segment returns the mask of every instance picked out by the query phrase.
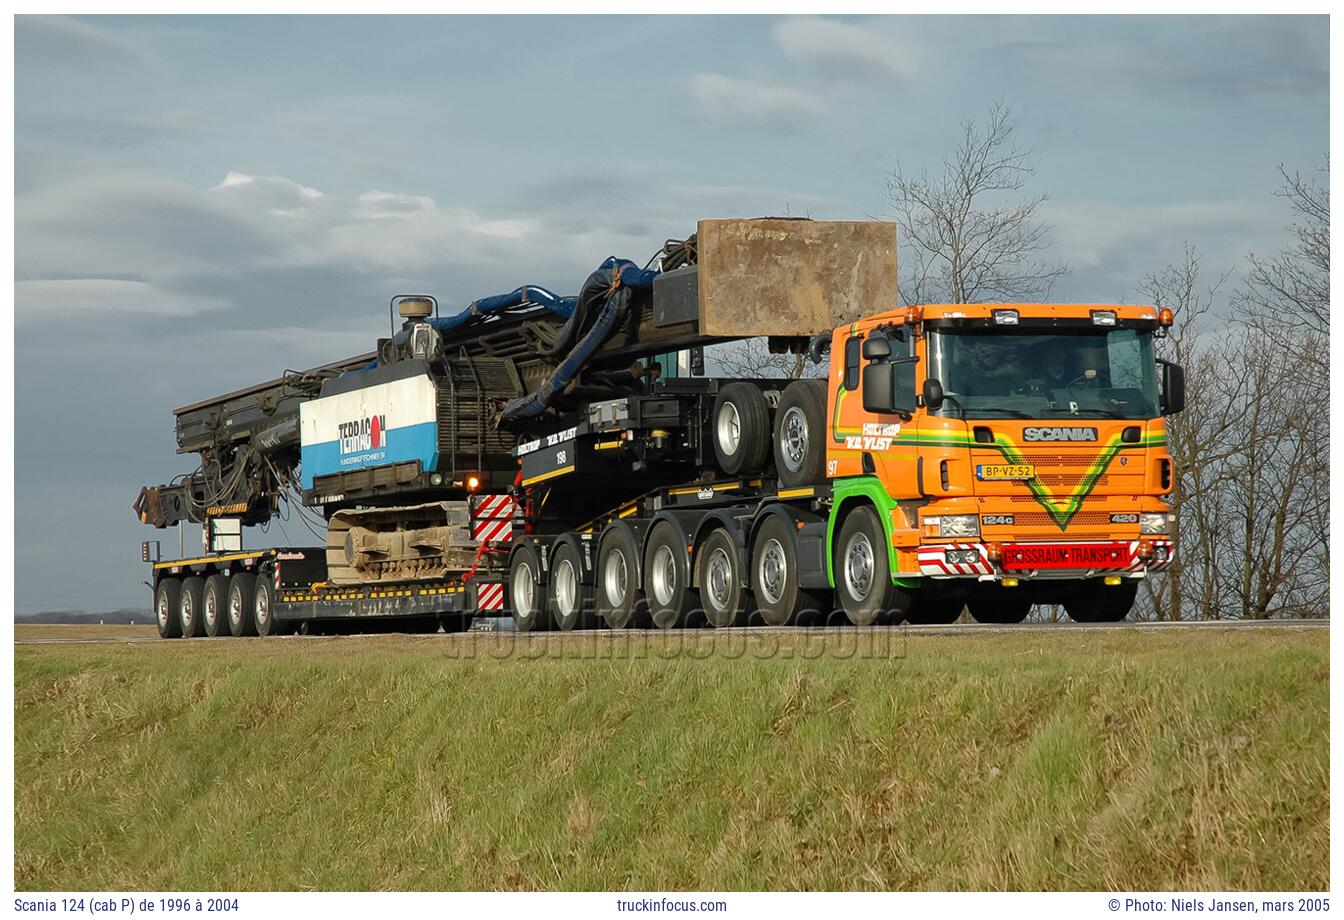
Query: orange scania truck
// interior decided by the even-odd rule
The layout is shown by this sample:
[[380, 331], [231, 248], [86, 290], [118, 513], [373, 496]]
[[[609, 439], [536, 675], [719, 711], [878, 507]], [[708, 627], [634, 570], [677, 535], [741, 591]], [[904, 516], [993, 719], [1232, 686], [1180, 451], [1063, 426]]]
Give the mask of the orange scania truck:
[[1183, 408], [1184, 376], [1181, 367], [1154, 359], [1153, 342], [1172, 323], [1171, 311], [1145, 306], [982, 304], [911, 307], [882, 314], [834, 331], [827, 387], [825, 475], [832, 493], [827, 536], [831, 580], [850, 619], [862, 622], [895, 610], [928, 622], [951, 618], [965, 605], [979, 622], [1018, 622], [1035, 603], [1060, 604], [1077, 621], [1115, 621], [1127, 616], [1142, 578], [1171, 564], [1174, 555], [1173, 522], [1167, 501], [1175, 480], [1163, 418]]
[[[200, 454], [200, 472], [140, 492], [137, 518], [160, 529], [190, 520], [204, 524], [205, 554], [160, 560], [157, 541], [145, 544], [160, 631], [165, 637], [243, 635], [334, 628], [462, 629], [476, 617], [510, 617], [519, 631], [635, 626], [950, 623], [966, 609], [981, 623], [1021, 622], [1035, 604], [1059, 604], [1077, 622], [1117, 621], [1128, 615], [1143, 580], [1171, 565], [1177, 544], [1168, 500], [1176, 483], [1164, 419], [1184, 407], [1184, 372], [1154, 353], [1173, 316], [1153, 306], [1066, 304], [898, 305], [895, 228], [890, 223], [763, 220], [701, 221], [694, 236], [669, 242], [646, 267], [609, 258], [572, 298], [527, 285], [445, 317], [425, 294], [392, 299], [402, 323], [370, 353], [177, 409], [178, 452]], [[791, 380], [714, 375], [712, 346], [752, 336], [812, 361], [812, 376]], [[274, 517], [284, 496], [326, 519], [325, 546], [243, 549], [240, 527]]]

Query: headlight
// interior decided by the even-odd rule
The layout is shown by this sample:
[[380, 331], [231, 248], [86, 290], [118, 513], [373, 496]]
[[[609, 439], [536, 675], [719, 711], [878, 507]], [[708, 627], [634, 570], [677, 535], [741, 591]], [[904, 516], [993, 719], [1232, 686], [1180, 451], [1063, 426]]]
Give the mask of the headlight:
[[971, 514], [969, 515], [942, 515], [938, 520], [938, 537], [968, 537], [977, 536], [979, 532], [977, 515]]
[[1172, 515], [1168, 513], [1140, 513], [1140, 534], [1166, 534], [1170, 532], [1170, 526]]

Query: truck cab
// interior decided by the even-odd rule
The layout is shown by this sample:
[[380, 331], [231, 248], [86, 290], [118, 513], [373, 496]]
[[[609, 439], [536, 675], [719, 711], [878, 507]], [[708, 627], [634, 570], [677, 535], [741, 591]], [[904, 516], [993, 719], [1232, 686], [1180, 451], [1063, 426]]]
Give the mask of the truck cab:
[[[924, 608], [969, 603], [980, 621], [1015, 621], [1034, 603], [1060, 603], [1080, 620], [1121, 620], [1133, 603], [1140, 579], [1171, 564], [1175, 549], [1169, 504], [1175, 474], [1166, 445], [1165, 416], [1182, 409], [1184, 384], [1180, 367], [1154, 359], [1154, 338], [1165, 334], [1172, 313], [1149, 306], [1065, 304], [957, 304], [909, 307], [888, 311], [833, 330], [829, 378], [826, 471], [834, 490], [831, 523], [831, 576], [845, 607], [873, 603], [899, 609], [919, 594]], [[849, 515], [866, 506], [865, 521], [845, 527]]]

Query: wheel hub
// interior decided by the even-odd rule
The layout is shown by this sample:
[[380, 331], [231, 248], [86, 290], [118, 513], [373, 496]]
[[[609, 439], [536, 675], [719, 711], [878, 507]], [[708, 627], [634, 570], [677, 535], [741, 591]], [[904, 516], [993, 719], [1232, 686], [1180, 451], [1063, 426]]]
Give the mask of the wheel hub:
[[576, 611], [577, 579], [573, 566], [569, 560], [565, 558], [557, 567], [554, 575], [556, 586], [556, 602], [558, 610], [562, 617], [568, 618]]
[[723, 610], [727, 607], [731, 593], [732, 565], [727, 553], [722, 548], [715, 548], [708, 559], [706, 570], [706, 587], [710, 599], [716, 609]]
[[670, 548], [666, 546], [660, 546], [655, 552], [651, 574], [653, 591], [656, 601], [663, 606], [670, 605], [676, 590], [677, 584], [675, 559]]
[[615, 549], [608, 557], [604, 573], [604, 587], [609, 601], [615, 608], [623, 605], [626, 597], [628, 574], [628, 568], [623, 550]]
[[737, 453], [741, 440], [741, 420], [736, 406], [730, 402], [726, 402], [719, 413], [716, 426], [716, 434], [720, 447], [724, 453], [731, 456]]
[[808, 428], [806, 416], [797, 406], [787, 409], [780, 427], [780, 442], [782, 459], [789, 470], [795, 472], [801, 468], [806, 457], [808, 438]]
[[787, 577], [787, 559], [780, 541], [772, 537], [763, 548], [761, 558], [760, 586], [770, 604], [778, 604], [783, 598]]
[[847, 589], [852, 597], [858, 600], [863, 600], [867, 598], [873, 586], [874, 565], [875, 561], [872, 545], [866, 534], [858, 533], [851, 537], [845, 551], [844, 577]]
[[530, 565], [526, 562], [522, 562], [515, 570], [514, 574], [511, 578], [511, 596], [514, 611], [520, 619], [527, 619], [532, 615], [533, 611], [535, 585], [532, 579]]

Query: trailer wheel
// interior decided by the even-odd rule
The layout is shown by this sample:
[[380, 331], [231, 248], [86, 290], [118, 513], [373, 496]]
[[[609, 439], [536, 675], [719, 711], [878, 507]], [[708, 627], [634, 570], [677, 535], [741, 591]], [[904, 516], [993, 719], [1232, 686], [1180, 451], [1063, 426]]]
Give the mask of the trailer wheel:
[[750, 383], [736, 382], [725, 385], [715, 399], [712, 416], [713, 442], [717, 461], [721, 469], [729, 475], [760, 470], [764, 467], [769, 455], [768, 441], [770, 433], [769, 407], [759, 386]]
[[835, 543], [833, 566], [834, 576], [842, 607], [850, 621], [858, 626], [867, 626], [877, 623], [898, 623], [911, 612], [913, 596], [911, 592], [892, 584], [889, 557], [884, 530], [876, 512], [871, 506], [864, 505], [853, 509], [846, 517]]
[[1136, 600], [1138, 587], [1136, 582], [1131, 581], [1120, 586], [1108, 587], [1093, 583], [1079, 588], [1076, 594], [1066, 599], [1064, 606], [1067, 613], [1075, 622], [1086, 623], [1117, 622], [1125, 619]]
[[580, 576], [581, 560], [573, 545], [566, 542], [557, 548], [552, 560], [548, 593], [554, 623], [559, 630], [590, 629], [594, 626], [592, 586], [583, 584]]
[[159, 583], [155, 593], [155, 611], [158, 631], [161, 638], [168, 639], [181, 637], [181, 632], [178, 611], [182, 583], [177, 578], [162, 578]]
[[254, 574], [247, 572], [236, 572], [229, 578], [229, 585], [227, 615], [230, 634], [235, 637], [250, 636], [256, 635], [255, 623], [253, 613], [255, 592], [257, 579]]
[[274, 636], [283, 634], [283, 625], [277, 620], [274, 609], [275, 589], [270, 578], [263, 576], [256, 579], [252, 611], [253, 627], [253, 634], [262, 637]]
[[209, 576], [205, 581], [202, 604], [205, 635], [212, 638], [231, 636], [227, 615], [228, 595], [228, 576], [217, 573]]
[[643, 569], [644, 593], [653, 623], [660, 629], [674, 629], [685, 625], [687, 616], [696, 606], [696, 593], [691, 584], [690, 567], [683, 535], [667, 520], [655, 524], [646, 542]]
[[623, 629], [637, 624], [646, 606], [639, 590], [636, 546], [630, 531], [624, 528], [608, 529], [599, 549], [596, 592], [597, 613], [611, 629]]
[[944, 598], [924, 598], [916, 595], [907, 616], [908, 621], [915, 625], [949, 625], [957, 621], [966, 605], [965, 600], [951, 600]]
[[742, 584], [739, 555], [735, 543], [727, 531], [720, 527], [713, 530], [705, 537], [697, 551], [696, 565], [699, 594], [706, 618], [710, 625], [720, 628], [745, 625], [745, 590]]
[[969, 601], [968, 605], [971, 615], [977, 622], [985, 624], [1014, 624], [1024, 622], [1033, 605], [1029, 599], [1017, 597], [1005, 598], [993, 597], [995, 598], [975, 598]]
[[537, 580], [540, 568], [536, 555], [529, 546], [524, 545], [514, 553], [510, 563], [509, 576], [505, 591], [506, 603], [518, 633], [544, 630], [547, 624], [542, 599], [542, 590]]
[[768, 626], [786, 626], [825, 612], [824, 595], [801, 587], [798, 580], [799, 570], [796, 548], [796, 532], [780, 515], [770, 514], [760, 525], [755, 538], [752, 555], [752, 582], [753, 594], [762, 619]]
[[468, 630], [472, 620], [472, 616], [462, 613], [446, 613], [440, 615], [439, 620], [443, 632], [450, 634], [464, 632]]
[[179, 599], [178, 612], [180, 635], [185, 638], [204, 636], [203, 613], [202, 615], [204, 579], [199, 576], [189, 576], [183, 580]]
[[781, 485], [791, 487], [812, 485], [821, 482], [824, 465], [826, 420], [826, 383], [820, 380], [806, 379], [793, 381], [783, 390], [776, 415], [773, 441], [775, 462]]

